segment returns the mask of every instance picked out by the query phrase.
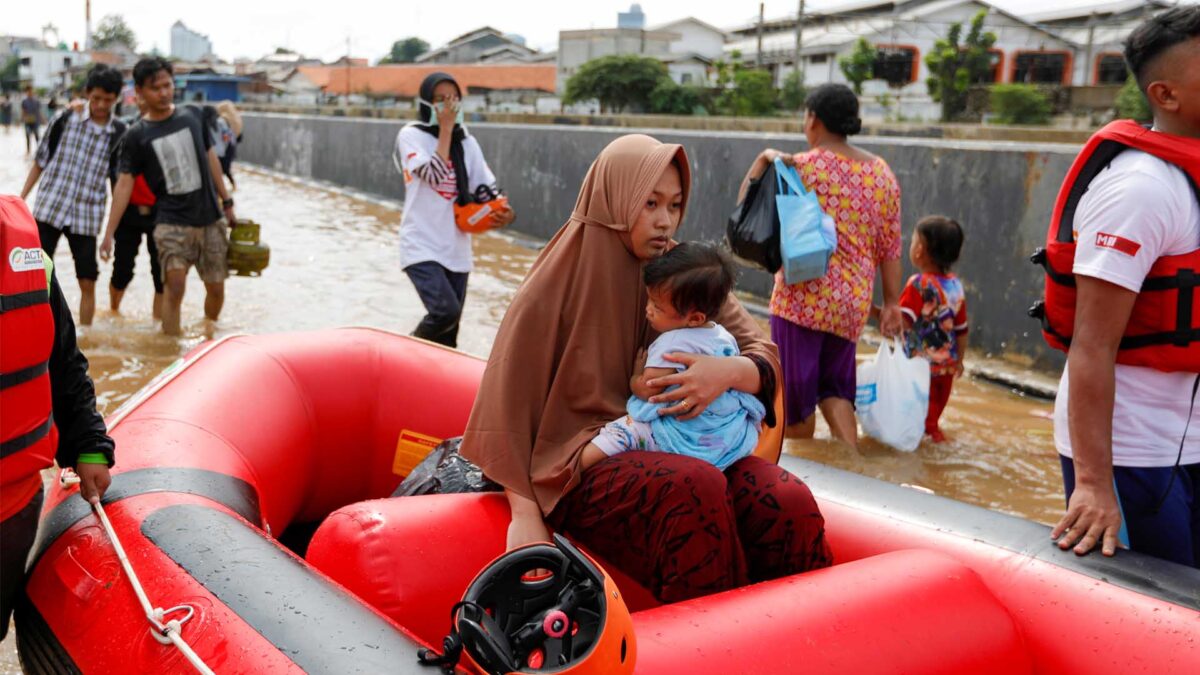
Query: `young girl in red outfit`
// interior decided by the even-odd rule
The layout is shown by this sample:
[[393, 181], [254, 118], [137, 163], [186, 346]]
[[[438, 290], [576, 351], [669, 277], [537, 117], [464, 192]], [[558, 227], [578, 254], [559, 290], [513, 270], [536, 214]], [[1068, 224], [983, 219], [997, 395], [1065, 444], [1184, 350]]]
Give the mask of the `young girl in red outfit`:
[[909, 278], [900, 298], [900, 305], [908, 330], [907, 346], [910, 355], [921, 355], [930, 362], [930, 398], [925, 430], [934, 442], [943, 442], [945, 437], [938, 423], [950, 396], [954, 379], [963, 373], [968, 339], [968, 325], [964, 290], [961, 280], [950, 271], [960, 254], [964, 238], [961, 226], [952, 219], [937, 215], [924, 217], [917, 224], [909, 252], [911, 262], [920, 272]]

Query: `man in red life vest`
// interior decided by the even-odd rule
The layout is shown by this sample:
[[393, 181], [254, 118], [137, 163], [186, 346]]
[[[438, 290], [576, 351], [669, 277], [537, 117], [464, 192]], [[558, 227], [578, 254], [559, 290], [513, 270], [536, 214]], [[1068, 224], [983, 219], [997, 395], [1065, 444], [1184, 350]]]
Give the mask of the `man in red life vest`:
[[88, 363], [77, 347], [74, 322], [48, 257], [41, 249], [37, 225], [23, 201], [14, 196], [0, 196], [0, 330], [0, 640], [6, 635], [13, 604], [24, 582], [26, 558], [37, 530], [43, 484], [40, 472], [56, 460], [61, 467], [73, 467], [80, 478], [81, 495], [89, 501], [98, 501], [109, 487], [114, 445], [96, 408], [94, 385], [87, 372]]
[[[1126, 41], [1125, 58], [1154, 112], [1154, 131], [1145, 131], [1128, 122], [1116, 123], [1098, 133], [1077, 160], [1059, 198], [1050, 237], [1046, 305], [1047, 337], [1052, 345], [1069, 351], [1055, 407], [1055, 441], [1062, 460], [1068, 510], [1051, 532], [1060, 547], [1082, 555], [1099, 545], [1105, 555], [1114, 555], [1123, 522], [1132, 549], [1192, 566], [1200, 566], [1200, 420], [1192, 420], [1200, 376], [1200, 287], [1200, 109], [1200, 7], [1192, 5], [1161, 13], [1139, 26]], [[1104, 157], [1088, 171], [1084, 165], [1092, 153]], [[1127, 147], [1111, 157], [1101, 154], [1119, 145]]]

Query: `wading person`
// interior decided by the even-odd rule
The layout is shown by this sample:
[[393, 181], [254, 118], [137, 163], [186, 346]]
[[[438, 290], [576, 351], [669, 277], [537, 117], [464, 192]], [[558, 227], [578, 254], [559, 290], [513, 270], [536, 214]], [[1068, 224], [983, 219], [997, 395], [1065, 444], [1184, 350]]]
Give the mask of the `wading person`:
[[34, 94], [33, 86], [26, 86], [26, 95], [20, 105], [27, 149], [26, 155], [30, 154], [34, 145], [40, 142], [40, 126], [43, 121], [40, 103]]
[[135, 91], [146, 104], [145, 115], [128, 130], [120, 155], [118, 180], [100, 254], [106, 260], [112, 255], [115, 232], [129, 204], [136, 175], [142, 175], [155, 198], [154, 240], [158, 250], [164, 282], [162, 332], [173, 336], [181, 333], [180, 310], [185, 291], [188, 270], [194, 265], [206, 289], [205, 316], [214, 323], [219, 317], [224, 301], [228, 246], [227, 222], [234, 222], [233, 201], [224, 183], [212, 139], [201, 107], [175, 105], [172, 64], [158, 56], [139, 60], [134, 69]]
[[[484, 192], [496, 195], [495, 178], [485, 159], [477, 141], [462, 124], [461, 91], [455, 80], [445, 73], [432, 73], [420, 86], [419, 121], [406, 125], [397, 136], [394, 157], [403, 174], [406, 194], [401, 224], [400, 244], [401, 266], [414, 286], [427, 312], [411, 335], [455, 348], [472, 262], [471, 236], [456, 225], [455, 205]], [[496, 214], [496, 225], [503, 226], [513, 222], [514, 212], [506, 208]]]
[[[127, 287], [134, 277], [137, 255], [144, 236], [150, 260], [152, 282], [155, 290], [152, 308], [152, 318], [160, 321], [164, 289], [158, 250], [154, 240], [155, 196], [147, 184], [143, 175], [139, 174], [134, 177], [129, 203], [114, 235], [114, 257], [109, 289], [111, 310], [118, 314]], [[137, 101], [140, 112], [144, 112], [146, 105], [139, 97]], [[119, 156], [122, 150], [119, 142], [114, 152]], [[115, 188], [117, 175], [114, 171], [113, 179]], [[130, 122], [137, 122], [137, 117]]]
[[1061, 457], [1068, 508], [1051, 533], [1061, 547], [1083, 555], [1099, 544], [1105, 555], [1114, 555], [1123, 521], [1133, 550], [1200, 568], [1200, 420], [1194, 419], [1200, 358], [1192, 296], [1200, 263], [1200, 205], [1196, 186], [1200, 184], [1200, 7], [1190, 5], [1161, 13], [1136, 28], [1126, 40], [1125, 59], [1154, 113], [1153, 131], [1127, 121], [1114, 123], [1097, 133], [1078, 157], [1061, 191], [1048, 243], [1048, 263], [1058, 277], [1073, 277], [1074, 290], [1048, 275], [1046, 286], [1046, 334], [1052, 345], [1069, 350], [1055, 405], [1055, 442]]
[[52, 120], [41, 143], [21, 194], [21, 198], [26, 198], [36, 184], [39, 188], [33, 210], [40, 234], [41, 248], [53, 258], [60, 239], [65, 235], [74, 261], [75, 272], [80, 288], [79, 320], [81, 325], [91, 325], [95, 310], [95, 287], [99, 272], [96, 255], [97, 239], [103, 223], [107, 193], [106, 184], [112, 173], [112, 152], [126, 126], [114, 117], [112, 110], [123, 85], [121, 73], [104, 65], [91, 67], [85, 82], [86, 105], [79, 113], [67, 107]]
[[[648, 294], [642, 278], [643, 264], [665, 254], [683, 217], [690, 189], [689, 163], [682, 146], [663, 144], [645, 135], [629, 135], [611, 142], [589, 169], [571, 217], [537, 258], [503, 319], [466, 429], [461, 452], [504, 488], [513, 512], [507, 540], [509, 548], [549, 539], [547, 523], [570, 535], [669, 603], [831, 564], [821, 514], [805, 483], [773, 463], [752, 455], [738, 460], [723, 471], [707, 460], [675, 453], [624, 451], [582, 469], [584, 449], [609, 422], [624, 415], [640, 353], [657, 337], [647, 317]], [[730, 388], [758, 397], [770, 412], [779, 372], [778, 351], [732, 294], [712, 319], [734, 337], [741, 355], [723, 356], [672, 353], [665, 358], [688, 368], [647, 382], [650, 403], [674, 402], [660, 413], [695, 419]]]
[[43, 497], [41, 471], [57, 460], [60, 467], [73, 467], [81, 481], [81, 496], [90, 501], [101, 498], [109, 485], [114, 445], [96, 408], [94, 386], [88, 375], [88, 363], [77, 347], [73, 321], [48, 255], [41, 251], [37, 225], [23, 202], [12, 196], [0, 196], [0, 248], [5, 256], [0, 271], [0, 293], [4, 307], [0, 320], [3, 348], [0, 352], [0, 439], [4, 451], [0, 457], [0, 640], [6, 635], [13, 604], [24, 583], [25, 563], [36, 533]]
[[838, 83], [818, 87], [807, 96], [804, 129], [811, 150], [794, 156], [769, 149], [760, 154], [748, 172], [740, 191], [743, 198], [751, 180], [757, 180], [776, 157], [796, 166], [806, 189], [817, 193], [822, 210], [834, 219], [839, 237], [824, 277], [787, 285], [782, 270], [777, 273], [769, 307], [772, 339], [780, 348], [784, 377], [788, 435], [811, 439], [815, 429], [815, 412], [819, 407], [835, 438], [853, 446], [857, 444], [857, 424], [854, 407], [856, 388], [856, 346], [869, 315], [877, 268], [882, 281], [884, 303], [880, 327], [887, 337], [899, 333], [903, 324], [898, 303], [902, 284], [900, 187], [885, 161], [850, 144], [846, 138], [861, 132], [858, 101], [852, 90]]

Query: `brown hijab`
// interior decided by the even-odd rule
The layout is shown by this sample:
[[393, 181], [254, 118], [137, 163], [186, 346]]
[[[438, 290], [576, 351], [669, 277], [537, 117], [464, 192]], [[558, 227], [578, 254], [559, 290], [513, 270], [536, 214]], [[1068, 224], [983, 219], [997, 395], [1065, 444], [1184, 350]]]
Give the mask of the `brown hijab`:
[[[642, 262], [627, 250], [618, 233], [629, 231], [662, 173], [673, 161], [679, 169], [683, 188], [682, 222], [690, 190], [690, 166], [682, 145], [661, 143], [646, 135], [626, 135], [610, 143], [595, 160], [584, 181], [573, 214], [535, 261], [502, 320], [467, 427], [460, 451], [503, 487], [536, 501], [547, 516], [562, 497], [578, 483], [581, 451], [603, 425], [624, 414], [637, 352], [656, 337], [645, 318], [646, 293], [641, 276]], [[735, 336], [743, 353], [761, 353], [779, 374], [778, 352], [732, 294], [716, 320]]]

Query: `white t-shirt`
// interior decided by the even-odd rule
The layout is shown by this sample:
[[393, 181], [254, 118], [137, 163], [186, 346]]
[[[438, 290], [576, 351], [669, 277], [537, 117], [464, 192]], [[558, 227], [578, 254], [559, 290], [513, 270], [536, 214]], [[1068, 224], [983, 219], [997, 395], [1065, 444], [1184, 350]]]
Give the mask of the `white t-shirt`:
[[[421, 262], [434, 261], [453, 272], [466, 273], [472, 270], [471, 237], [456, 227], [453, 209], [457, 191], [452, 173], [438, 172], [441, 178], [435, 186], [417, 174], [432, 162], [436, 162], [437, 138], [418, 127], [417, 123], [409, 123], [399, 133], [396, 140], [395, 155], [404, 177], [406, 189], [404, 209], [401, 222], [400, 251], [402, 268]], [[463, 142], [463, 150], [472, 192], [480, 185], [494, 186], [495, 178], [485, 161], [479, 143], [468, 133]]]
[[[1073, 273], [1100, 279], [1137, 292], [1156, 258], [1186, 253], [1200, 247], [1200, 206], [1183, 170], [1142, 151], [1128, 150], [1117, 156], [1093, 181], [1079, 203], [1075, 221], [1077, 243]], [[1149, 368], [1117, 364], [1115, 368], [1115, 393], [1112, 452], [1114, 465], [1130, 467], [1169, 467], [1175, 464], [1192, 402], [1192, 390], [1197, 374], [1181, 372], [1169, 373]], [[1056, 447], [1063, 456], [1072, 457], [1068, 424], [1068, 372], [1064, 369], [1055, 404], [1054, 422]], [[1194, 413], [1181, 461], [1184, 465], [1200, 462], [1200, 409]]]

